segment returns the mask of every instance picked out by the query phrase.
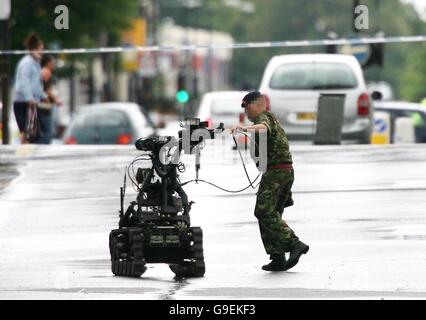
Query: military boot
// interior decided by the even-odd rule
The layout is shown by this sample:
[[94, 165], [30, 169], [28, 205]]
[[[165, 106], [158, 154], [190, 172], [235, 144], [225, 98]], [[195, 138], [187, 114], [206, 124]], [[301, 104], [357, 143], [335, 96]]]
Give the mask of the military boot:
[[309, 246], [298, 240], [293, 246], [290, 252], [290, 256], [286, 264], [286, 266], [285, 270], [287, 270], [293, 267], [298, 263], [299, 259], [302, 254], [306, 254], [309, 250]]
[[272, 260], [269, 264], [262, 266], [262, 269], [266, 271], [284, 271], [286, 267], [286, 259], [284, 254], [282, 255], [271, 255], [271, 260]]

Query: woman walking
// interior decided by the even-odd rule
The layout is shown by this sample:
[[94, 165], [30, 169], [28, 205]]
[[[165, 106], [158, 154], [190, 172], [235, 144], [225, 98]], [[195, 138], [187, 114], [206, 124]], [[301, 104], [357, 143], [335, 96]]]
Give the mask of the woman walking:
[[[34, 33], [29, 36], [26, 42], [26, 48], [30, 53], [21, 58], [17, 66], [15, 78], [14, 109], [15, 116], [21, 135], [21, 143], [26, 143], [28, 142], [25, 136], [25, 131], [27, 123], [27, 113], [29, 108], [36, 106], [39, 102], [47, 99], [47, 95], [43, 90], [41, 75], [41, 68], [40, 63], [44, 46], [42, 40]], [[36, 139], [33, 143], [39, 143]]]

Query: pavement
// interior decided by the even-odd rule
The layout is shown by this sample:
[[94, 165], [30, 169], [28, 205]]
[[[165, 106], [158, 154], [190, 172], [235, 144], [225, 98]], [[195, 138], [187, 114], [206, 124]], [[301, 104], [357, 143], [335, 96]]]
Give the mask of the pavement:
[[18, 176], [18, 169], [17, 169], [15, 164], [11, 163], [1, 163], [1, 167], [0, 184], [0, 193], [7, 187], [10, 182]]
[[[285, 219], [303, 241], [310, 245], [310, 250], [293, 269], [286, 272], [264, 272], [260, 267], [269, 260], [262, 245], [256, 220], [253, 214], [256, 190], [250, 188], [239, 194], [229, 194], [205, 184], [190, 183], [184, 187], [189, 199], [195, 201], [191, 213], [192, 225], [203, 227], [206, 273], [203, 278], [178, 280], [165, 264], [149, 264], [146, 272], [140, 279], [116, 277], [111, 273], [107, 235], [118, 225], [119, 189], [123, 182], [124, 168], [139, 152], [130, 146], [0, 146], [0, 248], [2, 255], [0, 266], [0, 299], [175, 299], [179, 300], [210, 299], [426, 299], [426, 196], [426, 145], [352, 146], [322, 146], [292, 145], [296, 180], [293, 186], [295, 205], [284, 212]], [[240, 189], [248, 185], [239, 155], [228, 145], [211, 141], [202, 151], [200, 177], [231, 190]], [[195, 173], [193, 157], [185, 155], [181, 158], [187, 167], [181, 181], [193, 180]], [[243, 153], [251, 178], [256, 177], [257, 172], [247, 153]], [[128, 183], [126, 202], [137, 196]]]

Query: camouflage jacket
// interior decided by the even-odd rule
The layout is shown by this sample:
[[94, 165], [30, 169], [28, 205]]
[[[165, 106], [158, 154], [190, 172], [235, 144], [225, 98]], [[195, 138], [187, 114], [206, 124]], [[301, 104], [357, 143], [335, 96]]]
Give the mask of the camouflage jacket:
[[255, 124], [264, 124], [268, 128], [267, 133], [267, 165], [281, 164], [292, 163], [292, 156], [289, 149], [289, 143], [287, 137], [283, 128], [276, 118], [271, 112], [264, 111], [252, 122]]

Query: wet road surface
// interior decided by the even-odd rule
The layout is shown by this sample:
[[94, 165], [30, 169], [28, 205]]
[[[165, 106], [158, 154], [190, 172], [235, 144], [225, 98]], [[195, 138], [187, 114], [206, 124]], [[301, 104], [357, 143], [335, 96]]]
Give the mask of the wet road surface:
[[[191, 183], [183, 188], [194, 202], [191, 213], [192, 225], [203, 227], [206, 273], [204, 278], [176, 280], [167, 265], [151, 264], [141, 279], [114, 277], [110, 270], [108, 234], [118, 224], [119, 188], [123, 181], [124, 167], [140, 153], [132, 147], [98, 146], [0, 146], [0, 250], [2, 254], [0, 265], [0, 299], [297, 299], [352, 299], [426, 298], [426, 146], [418, 145], [394, 146], [322, 146], [294, 145], [292, 149], [295, 165], [294, 206], [284, 212], [285, 219], [301, 239], [311, 246], [309, 253], [303, 256], [297, 266], [287, 272], [273, 273], [263, 271], [259, 268], [268, 261], [262, 245], [256, 220], [253, 214], [255, 190], [249, 189], [238, 195], [225, 193], [208, 185]], [[236, 190], [248, 185], [238, 154], [228, 145], [219, 145], [212, 142], [202, 151], [200, 177], [226, 188]], [[194, 158], [186, 155], [182, 157], [187, 171], [180, 177], [183, 182], [194, 178]], [[253, 180], [257, 173], [248, 154], [243, 154]], [[135, 193], [128, 184], [126, 201], [134, 200]]]

